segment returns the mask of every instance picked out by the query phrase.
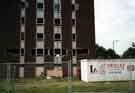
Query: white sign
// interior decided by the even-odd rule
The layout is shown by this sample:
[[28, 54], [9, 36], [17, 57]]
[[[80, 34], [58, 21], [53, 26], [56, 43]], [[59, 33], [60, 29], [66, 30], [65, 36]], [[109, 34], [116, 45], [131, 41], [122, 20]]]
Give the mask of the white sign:
[[133, 60], [81, 60], [81, 78], [82, 80], [87, 82], [92, 81], [119, 81], [132, 80], [130, 79], [135, 80], [135, 59], [131, 59]]

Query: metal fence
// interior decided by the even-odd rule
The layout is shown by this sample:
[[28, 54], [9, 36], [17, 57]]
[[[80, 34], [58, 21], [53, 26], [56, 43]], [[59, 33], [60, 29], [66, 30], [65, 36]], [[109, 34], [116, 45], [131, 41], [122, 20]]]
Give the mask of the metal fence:
[[[0, 93], [16, 93], [17, 88], [18, 88], [17, 82], [19, 81], [19, 82], [23, 80], [24, 79], [54, 79], [58, 80], [65, 79], [69, 82], [67, 83], [71, 83], [72, 73], [71, 75], [72, 70], [71, 72], [71, 66], [70, 61], [66, 61], [68, 62], [64, 62], [61, 64], [55, 64], [50, 62], [40, 63], [42, 64], [38, 63], [39, 64], [33, 63], [27, 63], [23, 64], [15, 63], [0, 63], [0, 83], [1, 81], [0, 88]], [[71, 90], [71, 86], [67, 87], [67, 89]], [[17, 92], [18, 93], [18, 90]]]
[[[26, 86], [30, 87], [29, 85], [24, 86], [25, 82], [26, 84], [25, 79], [27, 82], [27, 78], [30, 82], [31, 79], [42, 80], [46, 79], [45, 80], [49, 79], [49, 81], [57, 80], [64, 81], [66, 80], [67, 85], [66, 88], [67, 88], [65, 93], [135, 93], [135, 81], [129, 80], [131, 81], [117, 82], [101, 82], [87, 83], [83, 82], [80, 80], [78, 79], [80, 78], [77, 74], [78, 69], [73, 67], [77, 67], [77, 65], [73, 65], [71, 61], [66, 61], [68, 62], [64, 62], [61, 64], [55, 64], [48, 62], [42, 64], [30, 63], [21, 64], [17, 63], [1, 63], [0, 66], [0, 93], [33, 93], [31, 92], [24, 92], [22, 91], [22, 87], [26, 87]], [[33, 89], [36, 88], [34, 85], [31, 85]], [[45, 90], [44, 92], [40, 92], [43, 93], [47, 93]], [[39, 92], [33, 92], [36, 93], [41, 93]], [[111, 88], [116, 87], [113, 89]], [[76, 73], [76, 75], [73, 74]], [[122, 89], [119, 88], [122, 87]], [[55, 68], [56, 66], [56, 70]], [[56, 84], [55, 86], [57, 86]], [[50, 93], [52, 93], [51, 91]], [[74, 70], [75, 69], [77, 70]], [[132, 73], [131, 74], [132, 76]], [[102, 88], [104, 89], [101, 89]]]

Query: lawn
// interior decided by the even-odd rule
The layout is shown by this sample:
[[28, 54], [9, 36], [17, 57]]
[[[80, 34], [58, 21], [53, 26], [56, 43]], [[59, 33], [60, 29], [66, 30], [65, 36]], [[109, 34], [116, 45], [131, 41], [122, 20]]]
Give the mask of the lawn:
[[[0, 81], [0, 93], [68, 93], [68, 84], [69, 84], [67, 80], [51, 80], [35, 79], [24, 79], [20, 80], [16, 80], [16, 82], [12, 82], [10, 83], [6, 81]], [[93, 92], [91, 91], [98, 92], [113, 92], [128, 91], [129, 89], [129, 82], [108, 82], [88, 83], [77, 80], [73, 80], [75, 81], [72, 81], [72, 91], [77, 92], [85, 92], [83, 91], [88, 92], [89, 91]], [[8, 90], [12, 90], [11, 92], [7, 92]], [[135, 81], [133, 81], [134, 86], [135, 85]], [[15, 88], [14, 86], [15, 84]]]

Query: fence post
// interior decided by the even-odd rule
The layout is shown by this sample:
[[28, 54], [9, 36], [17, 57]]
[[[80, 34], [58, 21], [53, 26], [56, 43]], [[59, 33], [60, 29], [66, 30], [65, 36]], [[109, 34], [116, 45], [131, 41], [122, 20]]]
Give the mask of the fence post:
[[[14, 83], [15, 77], [15, 65], [13, 64], [8, 63], [6, 64], [7, 66], [7, 93], [15, 93], [15, 81]], [[12, 68], [12, 66], [13, 66], [13, 67]]]
[[10, 70], [11, 68], [9, 63], [5, 64], [7, 65], [7, 93], [10, 93], [11, 89], [10, 82], [11, 78], [10, 77], [11, 75]]
[[68, 93], [72, 93], [72, 58], [68, 63]]

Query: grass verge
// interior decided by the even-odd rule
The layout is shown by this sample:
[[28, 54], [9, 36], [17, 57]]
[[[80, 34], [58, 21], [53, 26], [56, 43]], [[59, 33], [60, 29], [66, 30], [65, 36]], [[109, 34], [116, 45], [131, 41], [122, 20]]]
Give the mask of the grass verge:
[[[19, 80], [15, 80], [17, 81], [15, 82], [0, 81], [0, 93], [7, 93], [8, 90], [11, 90], [11, 93], [14, 89], [12, 88], [15, 88], [15, 91], [12, 93], [16, 92], [14, 93], [68, 93], [68, 81], [66, 80], [52, 80], [36, 79], [23, 79]], [[88, 83], [77, 80], [73, 80], [75, 81], [72, 81], [72, 91], [77, 92], [91, 92], [92, 91], [97, 92], [115, 92], [128, 91], [129, 89], [129, 82], [108, 82], [110, 83], [102, 82]], [[135, 86], [135, 81], [133, 81], [132, 84], [133, 84], [133, 88], [135, 87], [134, 84]], [[14, 85], [15, 85], [15, 87], [10, 87]]]

